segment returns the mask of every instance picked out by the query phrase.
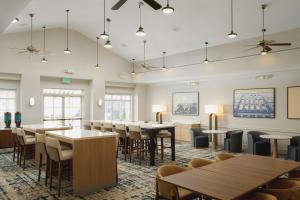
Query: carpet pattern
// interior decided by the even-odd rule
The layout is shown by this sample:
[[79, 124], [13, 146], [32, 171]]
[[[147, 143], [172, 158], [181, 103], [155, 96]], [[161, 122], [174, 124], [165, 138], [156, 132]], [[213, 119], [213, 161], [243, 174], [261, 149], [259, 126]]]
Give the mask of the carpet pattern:
[[[149, 157], [139, 165], [137, 159], [130, 163], [124, 160], [124, 156], [120, 154], [118, 161], [118, 171], [119, 183], [117, 186], [104, 189], [98, 192], [85, 196], [74, 196], [72, 193], [72, 186], [70, 181], [64, 180], [62, 182], [62, 191], [60, 199], [70, 200], [77, 199], [91, 200], [95, 199], [110, 200], [119, 200], [140, 199], [145, 200], [155, 198], [155, 179], [157, 167], [155, 166], [151, 167], [148, 165], [149, 161]], [[51, 192], [48, 187], [44, 186], [44, 179], [45, 175], [43, 170], [41, 181], [37, 183], [38, 170], [35, 169], [33, 161], [27, 161], [25, 170], [17, 166], [15, 162], [12, 161], [12, 150], [0, 150], [0, 200], [48, 200], [57, 199], [57, 189], [56, 191], [57, 181], [54, 177], [53, 182], [54, 187]], [[195, 149], [190, 146], [190, 144], [176, 142], [176, 161], [171, 161], [171, 151], [166, 150], [164, 161], [159, 160], [160, 156], [156, 156], [157, 158], [156, 162], [157, 166], [165, 164], [176, 164], [182, 166], [186, 166], [190, 159], [198, 157], [212, 159], [216, 156], [208, 150], [210, 149]]]

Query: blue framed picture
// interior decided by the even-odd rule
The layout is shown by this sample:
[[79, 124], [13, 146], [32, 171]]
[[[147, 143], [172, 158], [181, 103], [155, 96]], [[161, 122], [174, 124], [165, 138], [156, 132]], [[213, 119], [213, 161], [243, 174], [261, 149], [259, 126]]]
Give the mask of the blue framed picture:
[[253, 89], [238, 89], [234, 90], [234, 100], [233, 113], [234, 117], [249, 118], [275, 118], [275, 88], [255, 88]]

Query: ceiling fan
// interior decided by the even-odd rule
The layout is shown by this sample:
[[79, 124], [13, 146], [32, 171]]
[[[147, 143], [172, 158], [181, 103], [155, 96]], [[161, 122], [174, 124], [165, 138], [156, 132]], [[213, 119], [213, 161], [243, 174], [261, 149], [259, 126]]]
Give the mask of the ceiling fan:
[[[142, 0], [155, 10], [159, 10], [162, 6], [157, 2], [154, 0]], [[117, 10], [121, 7], [128, 1], [126, 0], [120, 0], [110, 9], [113, 10]]]
[[30, 33], [30, 45], [23, 49], [19, 48], [10, 48], [12, 49], [16, 49], [21, 51], [17, 52], [17, 54], [30, 53], [30, 54], [35, 53], [39, 53], [39, 50], [34, 47], [32, 43], [32, 39], [33, 29], [32, 31], [33, 24], [33, 20], [34, 14], [30, 13], [32, 14], [29, 14], [30, 18], [30, 21], [31, 25], [30, 23], [31, 28]]
[[149, 66], [151, 65], [146, 64], [146, 40], [143, 41], [144, 49], [144, 57], [143, 62], [140, 66], [145, 69], [148, 70], [158, 69], [160, 67]]
[[266, 55], [268, 52], [272, 51], [272, 48], [269, 46], [289, 46], [292, 44], [290, 43], [277, 43], [273, 40], [265, 40], [265, 31], [266, 33], [265, 24], [265, 10], [267, 6], [268, 5], [264, 4], [262, 6], [263, 22], [263, 26], [262, 31], [263, 37], [261, 41], [259, 41], [259, 43], [255, 45], [249, 45], [251, 46], [255, 46], [251, 48], [246, 50], [247, 51], [252, 49], [259, 48], [261, 47], [262, 49], [261, 53], [262, 55]]

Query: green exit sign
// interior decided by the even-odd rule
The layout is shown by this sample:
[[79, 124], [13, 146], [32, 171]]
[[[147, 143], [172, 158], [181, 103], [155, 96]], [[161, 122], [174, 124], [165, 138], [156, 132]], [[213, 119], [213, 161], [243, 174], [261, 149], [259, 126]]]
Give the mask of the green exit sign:
[[67, 77], [63, 77], [62, 79], [62, 83], [65, 84], [70, 84], [72, 79]]

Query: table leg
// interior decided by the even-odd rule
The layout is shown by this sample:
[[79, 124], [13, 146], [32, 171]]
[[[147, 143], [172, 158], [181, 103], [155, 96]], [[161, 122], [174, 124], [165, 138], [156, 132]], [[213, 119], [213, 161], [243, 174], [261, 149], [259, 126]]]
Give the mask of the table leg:
[[217, 134], [211, 134], [213, 135], [212, 140], [212, 150], [215, 151], [217, 147]]
[[156, 130], [150, 130], [148, 131], [149, 133], [150, 141], [149, 146], [150, 162], [150, 166], [155, 166], [155, 158], [156, 142], [156, 138], [155, 140], [156, 134]]
[[171, 128], [168, 130], [171, 134], [171, 157], [172, 161], [175, 161], [175, 128], [173, 128], [175, 127]]
[[273, 152], [272, 155], [273, 153], [273, 158], [278, 158], [278, 146], [277, 139], [274, 139], [273, 142]]

